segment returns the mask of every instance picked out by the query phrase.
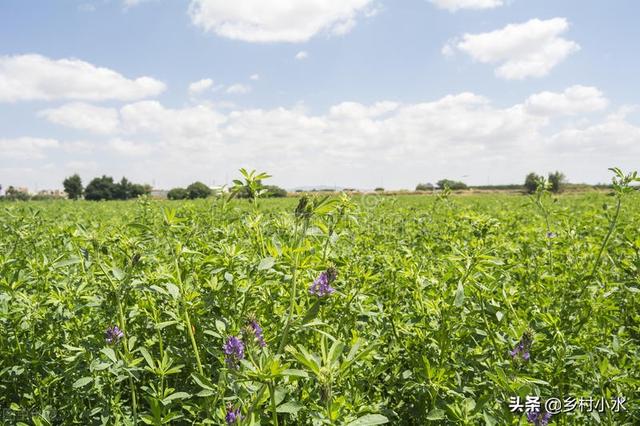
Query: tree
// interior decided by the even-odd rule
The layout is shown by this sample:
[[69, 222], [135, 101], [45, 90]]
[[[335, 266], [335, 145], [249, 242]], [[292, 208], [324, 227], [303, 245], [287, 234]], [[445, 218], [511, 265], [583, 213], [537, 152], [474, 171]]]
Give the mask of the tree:
[[176, 187], [167, 192], [167, 198], [171, 200], [180, 200], [187, 199], [189, 194], [185, 188]]
[[543, 178], [544, 177], [540, 176], [533, 172], [531, 172], [526, 176], [524, 186], [527, 192], [530, 193], [534, 193], [536, 190], [540, 182], [542, 182]]
[[551, 192], [558, 193], [562, 191], [565, 183], [566, 183], [566, 179], [564, 174], [558, 171], [553, 173], [549, 173], [548, 178], [549, 183], [551, 188]]
[[443, 189], [447, 187], [452, 190], [461, 190], [466, 189], [468, 188], [466, 184], [460, 181], [456, 181], [448, 179], [442, 179], [437, 182], [437, 184], [438, 188]]
[[78, 174], [75, 174], [66, 178], [63, 182], [64, 191], [66, 192], [69, 199], [77, 200], [81, 198], [83, 193], [83, 188], [81, 179]]
[[265, 189], [264, 196], [268, 198], [279, 198], [286, 197], [288, 193], [287, 192], [286, 190], [282, 188], [275, 185], [267, 185], [263, 187]]
[[383, 192], [385, 191], [383, 187], [377, 187], [373, 190], [376, 192]]
[[19, 190], [12, 186], [9, 186], [6, 191], [5, 194], [5, 198], [9, 200], [15, 200], [26, 201], [30, 199], [31, 198], [28, 193]]
[[416, 187], [415, 191], [433, 191], [434, 187], [433, 184], [429, 183], [419, 183]]
[[85, 199], [98, 201], [99, 200], [110, 200], [114, 198], [114, 194], [118, 189], [116, 184], [114, 183], [113, 178], [105, 175], [99, 178], [97, 177], [90, 182], [85, 189]]
[[189, 199], [206, 198], [211, 195], [212, 191], [208, 186], [201, 182], [197, 181], [189, 185], [186, 189]]

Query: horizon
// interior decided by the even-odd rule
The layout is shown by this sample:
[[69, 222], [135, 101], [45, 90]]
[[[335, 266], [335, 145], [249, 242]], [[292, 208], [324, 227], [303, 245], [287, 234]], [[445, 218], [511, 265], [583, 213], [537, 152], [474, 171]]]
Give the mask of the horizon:
[[527, 173], [563, 172], [569, 182], [592, 185], [610, 182], [609, 166], [635, 170], [640, 153], [640, 127], [636, 78], [640, 60], [633, 53], [640, 31], [632, 19], [640, 12], [640, 5], [630, 0], [584, 4], [578, 0], [526, 2], [522, 0], [412, 0], [400, 3], [387, 0], [345, 0], [337, 2], [247, 0], [231, 4], [220, 0], [106, 0], [47, 3], [11, 0], [0, 3], [0, 115], [0, 185], [42, 190], [61, 189], [64, 178], [78, 172], [85, 184], [103, 174], [168, 190], [199, 180], [211, 186], [232, 182], [241, 167], [272, 173], [267, 183], [289, 189], [317, 187], [412, 189], [418, 184], [446, 178], [477, 186], [522, 184]]

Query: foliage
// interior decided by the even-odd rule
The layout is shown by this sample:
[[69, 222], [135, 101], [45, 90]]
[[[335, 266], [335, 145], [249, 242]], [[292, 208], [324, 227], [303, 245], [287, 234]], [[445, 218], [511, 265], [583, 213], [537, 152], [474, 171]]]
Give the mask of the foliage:
[[30, 195], [28, 193], [21, 191], [16, 188], [12, 186], [10, 186], [6, 189], [4, 199], [14, 201], [26, 201], [30, 199]]
[[116, 184], [112, 177], [104, 175], [101, 177], [97, 177], [90, 181], [85, 190], [85, 199], [93, 201], [106, 200], [125, 200], [149, 194], [152, 188], [148, 185], [134, 184], [124, 177]]
[[437, 187], [441, 189], [448, 188], [452, 190], [463, 190], [468, 188], [466, 184], [463, 182], [446, 179], [442, 179], [437, 182]]
[[212, 190], [205, 184], [201, 182], [197, 181], [187, 186], [186, 190], [189, 199], [206, 198], [212, 194]]
[[75, 174], [66, 178], [63, 182], [64, 191], [66, 192], [69, 199], [77, 200], [81, 198], [83, 194], [83, 187], [81, 179], [78, 174]]
[[528, 193], [532, 193], [536, 192], [536, 188], [537, 189], [540, 182], [544, 181], [543, 177], [538, 175], [533, 172], [531, 172], [526, 176], [524, 185], [525, 189]]
[[265, 185], [264, 188], [265, 189], [264, 196], [266, 198], [279, 198], [286, 197], [288, 194], [286, 190], [278, 186], [274, 185]]
[[628, 398], [626, 411], [560, 413], [551, 419], [558, 424], [638, 424], [636, 393], [640, 385], [640, 302], [638, 296], [640, 195], [630, 187], [639, 177], [613, 168], [612, 195], [551, 196], [548, 185], [541, 184], [528, 199], [505, 195], [457, 197], [447, 189], [433, 196], [300, 196], [249, 203], [223, 198], [178, 202], [141, 199], [119, 203], [55, 202], [6, 204], [0, 212], [0, 400], [7, 424], [223, 424], [230, 419], [241, 425], [274, 424], [317, 425], [432, 424], [501, 425], [527, 424], [526, 415], [509, 411], [508, 400], [514, 396]]
[[189, 195], [188, 191], [184, 188], [177, 187], [170, 190], [169, 190], [167, 194], [167, 198], [171, 200], [180, 200], [187, 199]]
[[416, 186], [415, 190], [418, 191], [433, 191], [434, 189], [434, 185], [430, 183], [420, 183]]
[[548, 177], [548, 181], [550, 185], [551, 192], [558, 193], [562, 191], [565, 183], [566, 183], [566, 179], [564, 174], [558, 171], [551, 173], [549, 173]]

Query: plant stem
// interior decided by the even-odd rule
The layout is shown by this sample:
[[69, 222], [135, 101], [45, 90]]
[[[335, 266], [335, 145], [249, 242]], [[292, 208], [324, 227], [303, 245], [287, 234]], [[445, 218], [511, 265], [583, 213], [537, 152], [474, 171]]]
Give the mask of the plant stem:
[[273, 425], [278, 426], [278, 420], [276, 408], [275, 391], [275, 387], [273, 383], [273, 381], [270, 381], [268, 387], [269, 387], [271, 403], [272, 416], [273, 420]]

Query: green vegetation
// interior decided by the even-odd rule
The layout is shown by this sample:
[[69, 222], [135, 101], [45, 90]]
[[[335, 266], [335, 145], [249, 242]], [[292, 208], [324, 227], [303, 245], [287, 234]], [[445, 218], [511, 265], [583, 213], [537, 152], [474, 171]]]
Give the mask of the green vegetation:
[[468, 189], [468, 187], [464, 182], [456, 181], [448, 179], [442, 179], [437, 182], [437, 187], [440, 189], [448, 188], [451, 190], [463, 190]]
[[63, 181], [64, 190], [67, 194], [68, 198], [71, 199], [76, 200], [81, 198], [83, 194], [84, 190], [80, 176], [78, 174], [74, 174]]
[[227, 197], [171, 202], [144, 198], [115, 204], [64, 201], [5, 203], [0, 210], [0, 402], [7, 424], [50, 424], [222, 424], [238, 414], [237, 424], [331, 424], [342, 425], [409, 424], [526, 424], [526, 415], [509, 411], [509, 398], [519, 396], [606, 398], [627, 397], [627, 411], [559, 414], [551, 419], [557, 424], [638, 424], [637, 391], [640, 387], [640, 300], [638, 296], [640, 195], [629, 186], [637, 177], [616, 171], [611, 197], [599, 193], [554, 196], [541, 184], [530, 197], [503, 195], [457, 197], [446, 190], [435, 196], [321, 196], [262, 200], [264, 174], [245, 172], [232, 191], [253, 194], [251, 204]]
[[124, 176], [119, 183], [115, 183], [112, 177], [104, 175], [101, 177], [97, 177], [90, 181], [84, 191], [85, 199], [90, 201], [109, 200], [126, 200], [139, 197], [139, 196], [149, 194], [151, 190], [151, 186], [131, 183]]

